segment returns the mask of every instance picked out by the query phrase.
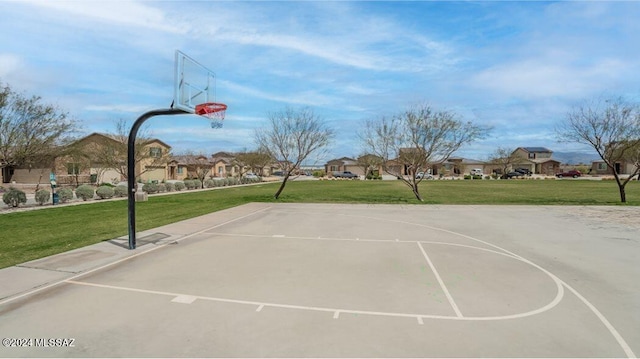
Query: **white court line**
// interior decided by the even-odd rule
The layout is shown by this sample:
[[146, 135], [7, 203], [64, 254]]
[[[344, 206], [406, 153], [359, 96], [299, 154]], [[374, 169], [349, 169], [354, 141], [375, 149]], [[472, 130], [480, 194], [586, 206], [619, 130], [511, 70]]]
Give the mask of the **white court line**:
[[203, 296], [143, 289], [116, 286], [105, 284], [92, 283], [69, 280], [67, 283], [99, 288], [118, 290], [137, 293], [152, 294], [167, 296], [171, 297], [186, 296], [194, 297], [199, 300], [206, 300], [215, 302], [250, 305], [256, 306], [260, 309], [266, 307], [303, 310], [333, 313], [333, 315], [345, 313], [349, 314], [381, 316], [388, 317], [411, 318], [472, 321], [486, 321], [516, 319], [527, 317], [545, 312], [556, 306], [562, 298], [562, 295], [557, 296], [554, 301], [541, 308], [527, 312], [503, 316], [487, 317], [465, 317], [412, 313], [386, 312], [379, 312], [367, 310], [358, 310], [341, 308], [321, 307], [315, 307], [300, 305], [273, 303], [215, 297], [207, 297]]
[[[522, 261], [523, 259], [515, 254], [507, 253], [503, 250], [499, 251], [491, 249], [463, 244], [421, 240], [420, 241], [412, 240], [401, 240], [397, 238], [393, 240], [387, 239], [359, 239], [358, 242], [380, 242], [409, 243], [414, 244], [417, 242], [428, 244], [433, 244], [462, 247], [488, 252], [516, 259]], [[340, 241], [356, 241], [355, 239], [345, 238], [317, 237], [293, 236], [281, 236], [261, 234], [242, 234], [234, 233], [210, 232], [207, 234], [218, 236], [240, 237], [259, 238], [270, 238], [285, 239], [289, 240], [293, 239], [302, 240]]]
[[[472, 321], [488, 321], [518, 319], [538, 314], [547, 311], [556, 306], [562, 298], [562, 295], [557, 296], [555, 300], [546, 306], [529, 312], [504, 316], [484, 317], [465, 317], [423, 314], [415, 313], [384, 312], [325, 307], [295, 305], [274, 303], [232, 299], [227, 298], [200, 296], [196, 295], [187, 295], [197, 299], [217, 302], [257, 306], [260, 311], [265, 307], [300, 310], [315, 311], [331, 313], [335, 316], [338, 312], [338, 316], [343, 313], [359, 315], [367, 315], [393, 317], [412, 318], [417, 319], [419, 323], [423, 319], [449, 320]], [[149, 294], [161, 295], [170, 297], [187, 296], [186, 294], [159, 291], [109, 285], [69, 280], [67, 283], [85, 286]]]
[[464, 317], [460, 311], [439, 274], [435, 267], [429, 258], [421, 243], [420, 242], [416, 242], [428, 264], [445, 294], [457, 317], [462, 318]]
[[[406, 313], [384, 312], [343, 309], [339, 308], [321, 307], [307, 306], [283, 304], [253, 301], [192, 295], [188, 295], [199, 300], [207, 300], [209, 301], [257, 306], [261, 310], [261, 308], [268, 307], [314, 311], [333, 313], [333, 318], [338, 319], [341, 313], [394, 317], [441, 319], [449, 319], [468, 320], [474, 318], [461, 318], [450, 316], [430, 315]], [[70, 280], [66, 283], [85, 286], [125, 291], [166, 296], [173, 297], [186, 296], [186, 294], [142, 289], [101, 284]]]
[[[152, 247], [146, 250], [107, 264], [78, 274], [71, 277], [36, 288], [13, 297], [10, 297], [0, 301], [0, 306], [16, 300], [42, 291], [81, 277], [101, 270], [137, 257], [167, 246], [169, 244], [163, 244], [158, 246]], [[175, 240], [174, 242], [179, 242], [185, 239], [204, 233], [208, 231], [245, 218], [272, 208], [270, 207], [265, 207], [240, 217], [218, 224], [197, 232], [195, 232]]]
[[178, 295], [180, 296], [176, 296], [172, 301], [172, 302], [184, 304], [192, 304], [197, 298], [192, 296], [184, 295]]
[[614, 337], [619, 344], [625, 352], [628, 358], [636, 358], [635, 354], [620, 334], [606, 318], [602, 313], [585, 298], [581, 295], [573, 288], [566, 283], [564, 281], [563, 284], [587, 306], [601, 321]]
[[[511, 256], [535, 267], [547, 274], [555, 281], [558, 287], [558, 294], [552, 303], [546, 306], [549, 309], [556, 305], [562, 299], [565, 286], [575, 295], [590, 309], [609, 331], [614, 338], [627, 355], [628, 358], [636, 358], [635, 354], [621, 335], [598, 309], [569, 285], [545, 269], [534, 263], [512, 252], [493, 244], [470, 236], [440, 228], [430, 226], [422, 224], [396, 220], [391, 220], [383, 218], [346, 214], [345, 216], [355, 217], [369, 219], [377, 221], [385, 221], [416, 226], [426, 228], [451, 234], [472, 240], [489, 246], [497, 249]], [[541, 307], [538, 312], [545, 311]], [[533, 310], [531, 313], [537, 312]]]

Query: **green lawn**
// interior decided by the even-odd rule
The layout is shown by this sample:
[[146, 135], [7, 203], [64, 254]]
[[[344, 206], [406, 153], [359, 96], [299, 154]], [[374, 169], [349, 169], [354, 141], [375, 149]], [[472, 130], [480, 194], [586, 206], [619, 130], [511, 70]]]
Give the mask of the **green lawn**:
[[[200, 192], [188, 192], [166, 196], [151, 196], [148, 202], [137, 203], [137, 229], [140, 231], [251, 202], [334, 203], [435, 204], [481, 204], [502, 205], [507, 204], [530, 205], [620, 205], [617, 185], [613, 181], [533, 180], [474, 181], [424, 181], [420, 190], [426, 202], [417, 201], [408, 187], [397, 181], [304, 181], [288, 183], [280, 199], [276, 201], [272, 197], [278, 187], [276, 183], [244, 187], [236, 187]], [[33, 211], [0, 214], [0, 268], [5, 267], [126, 235], [127, 231], [127, 201], [110, 201], [76, 206], [62, 206]], [[627, 185], [628, 205], [640, 205], [640, 184], [636, 180]]]

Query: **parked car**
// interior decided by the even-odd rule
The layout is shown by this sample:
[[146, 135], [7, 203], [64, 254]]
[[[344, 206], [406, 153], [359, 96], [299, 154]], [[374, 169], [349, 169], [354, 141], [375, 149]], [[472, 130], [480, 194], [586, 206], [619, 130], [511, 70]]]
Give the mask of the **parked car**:
[[505, 173], [505, 178], [510, 179], [514, 178], [523, 177], [526, 175], [521, 172], [515, 171], [513, 171], [506, 174]]
[[419, 172], [417, 173], [416, 174], [416, 179], [433, 179], [433, 176], [431, 174], [423, 172]]
[[260, 178], [255, 174], [250, 172], [245, 174], [244, 173], [244, 178], [251, 179], [256, 179]]
[[473, 176], [483, 176], [483, 170], [479, 168], [475, 168], [471, 170], [470, 173]]
[[524, 175], [531, 176], [532, 174], [531, 170], [530, 170], [526, 168], [517, 168], [516, 167], [515, 172], [519, 172], [523, 174]]
[[275, 171], [270, 175], [275, 176], [280, 176], [280, 177], [284, 176], [284, 172], [282, 171]]
[[583, 175], [582, 174], [580, 171], [576, 170], [571, 170], [565, 172], [556, 174], [556, 177], [560, 178], [567, 177], [577, 178]]
[[335, 171], [337, 172], [333, 172], [333, 176], [336, 178], [359, 178], [359, 176], [349, 171]]

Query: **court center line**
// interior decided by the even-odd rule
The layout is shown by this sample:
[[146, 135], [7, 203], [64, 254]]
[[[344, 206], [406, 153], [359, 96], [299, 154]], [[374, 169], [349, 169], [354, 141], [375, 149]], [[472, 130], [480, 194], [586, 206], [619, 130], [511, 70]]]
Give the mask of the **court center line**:
[[456, 304], [439, 274], [420, 242], [416, 242], [428, 264], [437, 280], [454, 311], [457, 317], [462, 318], [464, 317]]

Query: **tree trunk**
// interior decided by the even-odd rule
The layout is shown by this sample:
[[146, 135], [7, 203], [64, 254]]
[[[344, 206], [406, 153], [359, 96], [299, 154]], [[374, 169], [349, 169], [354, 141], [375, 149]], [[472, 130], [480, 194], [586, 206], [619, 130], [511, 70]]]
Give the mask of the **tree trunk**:
[[413, 183], [411, 187], [414, 194], [419, 201], [423, 202], [423, 200], [420, 194], [419, 195], [418, 185], [417, 183]]
[[625, 185], [623, 184], [619, 184], [619, 188], [621, 203], [626, 203], [626, 198]]
[[283, 190], [290, 175], [291, 174], [287, 173], [284, 178], [277, 192], [275, 193], [274, 198], [277, 199], [278, 199]]
[[625, 188], [626, 182], [623, 182], [616, 171], [614, 167], [609, 167], [612, 168], [613, 172], [614, 178], [619, 188], [621, 203], [626, 203], [626, 195]]

